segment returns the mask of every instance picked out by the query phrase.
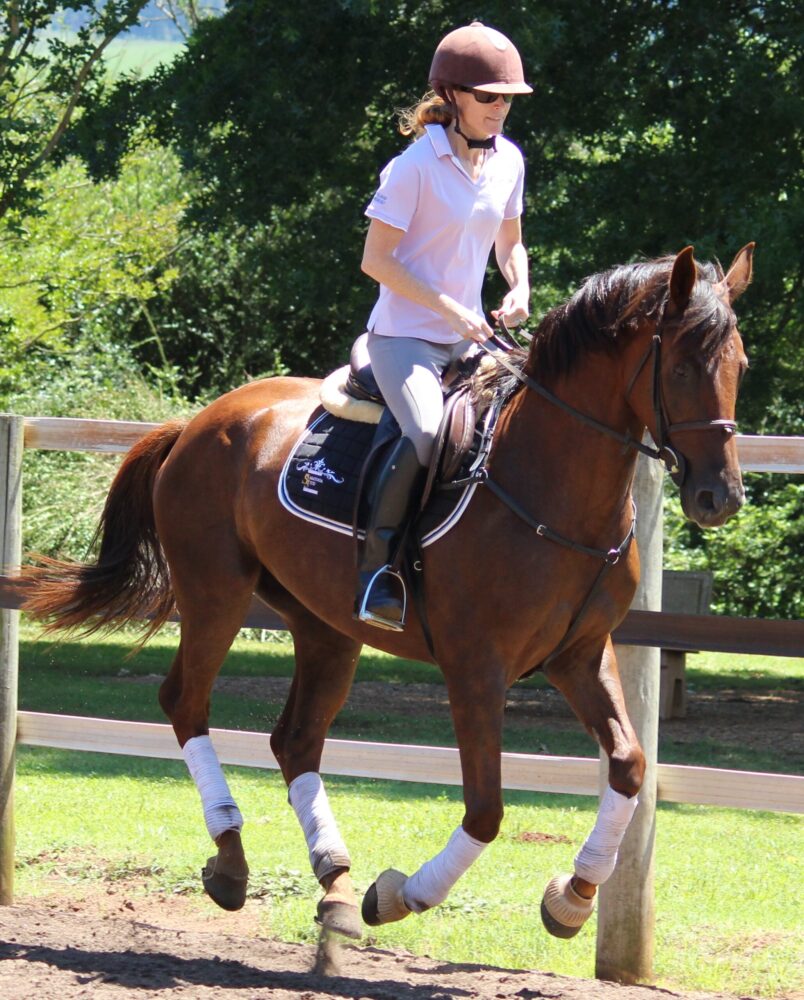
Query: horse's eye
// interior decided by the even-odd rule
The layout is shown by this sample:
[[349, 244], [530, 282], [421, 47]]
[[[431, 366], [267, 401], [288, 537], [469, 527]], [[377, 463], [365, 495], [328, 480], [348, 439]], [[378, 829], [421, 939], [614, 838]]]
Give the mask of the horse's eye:
[[679, 362], [674, 365], [673, 372], [674, 376], [681, 379], [687, 378], [690, 373], [690, 365], [686, 362]]

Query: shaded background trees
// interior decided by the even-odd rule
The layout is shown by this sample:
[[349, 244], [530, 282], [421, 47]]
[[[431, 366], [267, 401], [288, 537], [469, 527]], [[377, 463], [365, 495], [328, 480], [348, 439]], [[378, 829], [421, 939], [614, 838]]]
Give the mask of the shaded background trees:
[[[655, 256], [693, 242], [700, 257], [730, 256], [750, 238], [759, 243], [756, 283], [740, 309], [755, 368], [744, 395], [743, 414], [754, 427], [782, 427], [801, 419], [802, 366], [790, 362], [800, 353], [802, 256], [797, 237], [804, 227], [801, 187], [802, 19], [796, 4], [782, 0], [761, 3], [639, 0], [627, 5], [608, 0], [480, 4], [476, 14], [518, 40], [535, 95], [516, 100], [508, 131], [524, 150], [529, 171], [525, 234], [531, 251], [537, 313], [595, 270], [642, 255]], [[251, 316], [256, 367], [269, 369], [277, 352], [291, 371], [311, 373], [332, 364], [364, 321], [375, 291], [358, 271], [364, 225], [362, 214], [382, 165], [404, 145], [394, 128], [394, 109], [413, 102], [423, 92], [434, 44], [445, 31], [467, 18], [460, 3], [304, 2], [280, 5], [266, 0], [233, 0], [222, 18], [201, 24], [181, 58], [145, 82], [122, 81], [113, 96], [100, 101], [72, 136], [96, 177], [114, 172], [122, 150], [146, 132], [171, 145], [195, 183], [188, 222], [199, 235], [196, 255], [225, 253], [221, 269], [229, 272], [233, 259], [219, 237], [230, 226], [236, 243], [251, 229], [243, 248], [243, 271], [260, 274]], [[187, 361], [193, 363], [192, 317], [181, 338]], [[214, 246], [205, 246], [205, 232], [215, 232]], [[178, 332], [182, 310], [171, 313]]]

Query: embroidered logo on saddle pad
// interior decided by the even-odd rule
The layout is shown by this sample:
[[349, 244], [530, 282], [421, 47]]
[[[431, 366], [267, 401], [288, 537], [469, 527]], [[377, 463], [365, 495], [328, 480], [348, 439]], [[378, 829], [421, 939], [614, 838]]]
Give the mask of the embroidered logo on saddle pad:
[[[324, 410], [302, 434], [287, 459], [279, 483], [279, 500], [288, 511], [312, 523], [351, 536], [361, 473], [374, 439], [376, 425], [342, 419]], [[492, 407], [480, 422], [475, 432], [475, 441], [454, 478], [459, 482], [465, 478], [470, 481], [451, 490], [434, 490], [425, 510], [419, 517], [418, 528], [422, 546], [430, 545], [452, 528], [466, 508], [478, 483], [471, 476], [484, 462], [488, 452], [495, 413]], [[363, 537], [364, 511], [358, 511], [358, 534]]]

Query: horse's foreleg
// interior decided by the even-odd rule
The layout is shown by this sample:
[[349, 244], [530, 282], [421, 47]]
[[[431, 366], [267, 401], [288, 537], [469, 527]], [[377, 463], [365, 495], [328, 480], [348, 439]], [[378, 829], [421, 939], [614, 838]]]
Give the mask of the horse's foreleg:
[[421, 913], [444, 901], [455, 884], [497, 835], [503, 814], [501, 787], [501, 734], [505, 695], [505, 688], [502, 676], [487, 674], [473, 681], [465, 671], [457, 684], [448, 684], [451, 706], [462, 767], [464, 798], [466, 809], [461, 825], [453, 832], [445, 848], [409, 877], [394, 869], [388, 869], [380, 875], [364, 897], [362, 911], [364, 922], [374, 926], [402, 919], [412, 912]]
[[548, 885], [542, 903], [542, 918], [547, 929], [555, 936], [566, 938], [574, 936], [592, 913], [597, 887], [610, 877], [616, 865], [619, 848], [638, 804], [637, 794], [644, 778], [645, 757], [626, 712], [613, 647], [609, 639], [601, 656], [594, 656], [586, 669], [575, 667], [563, 674], [558, 664], [549, 669], [549, 678], [561, 691], [586, 728], [595, 736], [609, 758], [609, 785], [602, 796], [594, 828], [584, 842], [574, 860], [574, 874], [554, 877]]
[[360, 644], [339, 634], [300, 609], [294, 614], [292, 624], [296, 658], [296, 670], [287, 702], [271, 737], [271, 745], [288, 785], [289, 800], [304, 832], [311, 866], [325, 893], [317, 907], [317, 921], [326, 927], [351, 938], [360, 938], [361, 931], [356, 898], [350, 876], [351, 860], [332, 811], [319, 771], [325, 737], [331, 723], [348, 696], [360, 650]]

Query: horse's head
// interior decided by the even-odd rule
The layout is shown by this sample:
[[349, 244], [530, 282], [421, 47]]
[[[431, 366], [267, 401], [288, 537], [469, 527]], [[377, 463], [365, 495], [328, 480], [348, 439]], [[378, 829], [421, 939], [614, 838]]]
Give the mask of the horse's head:
[[748, 364], [731, 306], [751, 281], [753, 242], [740, 250], [727, 274], [696, 264], [691, 246], [678, 254], [672, 265], [666, 293], [650, 322], [654, 323], [651, 342], [629, 385], [633, 407], [650, 431], [680, 489], [682, 507], [686, 516], [705, 528], [722, 524], [742, 506], [745, 497], [735, 441], [735, 408], [739, 385]]
[[718, 269], [697, 266], [690, 246], [680, 252], [673, 263], [663, 307], [657, 311], [650, 347], [641, 364], [650, 373], [641, 380], [640, 411], [681, 492], [681, 505], [687, 517], [706, 528], [722, 524], [743, 505], [745, 498], [735, 438], [735, 408], [740, 382], [748, 364], [731, 305], [750, 283], [754, 243], [750, 243], [737, 254], [726, 276]]

